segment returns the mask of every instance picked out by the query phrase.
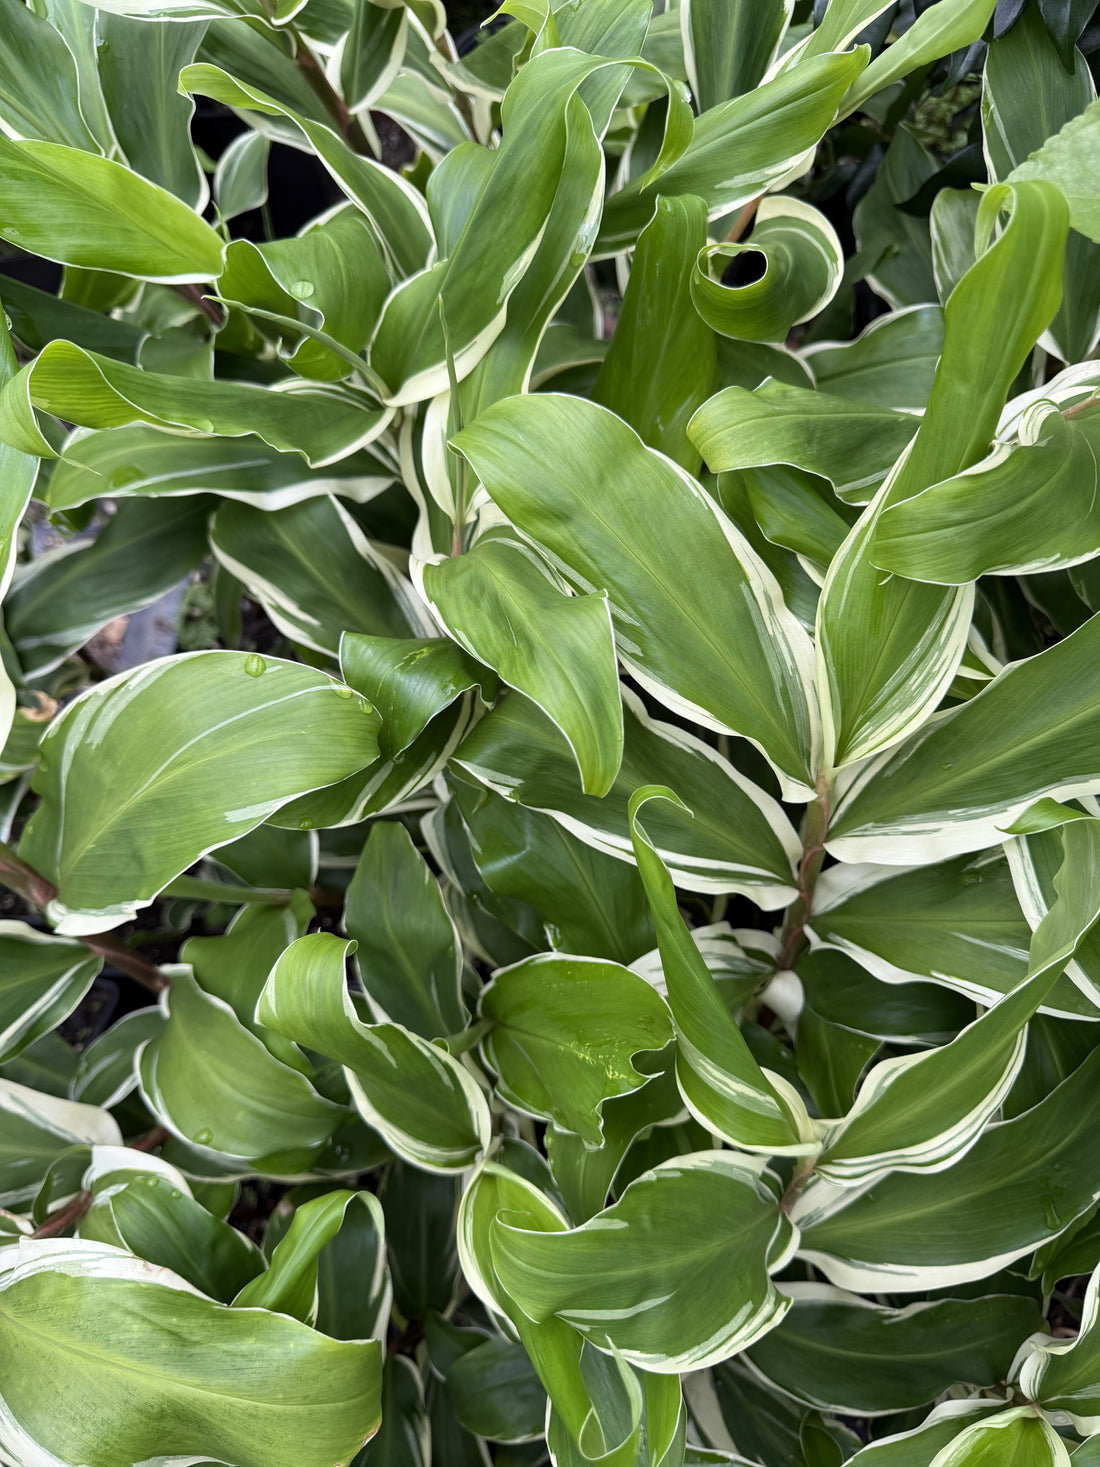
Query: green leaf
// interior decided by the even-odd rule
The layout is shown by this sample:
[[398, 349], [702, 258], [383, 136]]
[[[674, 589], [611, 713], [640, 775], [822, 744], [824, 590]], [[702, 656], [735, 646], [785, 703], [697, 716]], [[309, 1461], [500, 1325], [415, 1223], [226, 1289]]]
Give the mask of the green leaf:
[[497, 679], [448, 639], [397, 639], [345, 633], [340, 646], [341, 667], [346, 681], [367, 697], [383, 719], [378, 741], [382, 754], [392, 759], [411, 746], [436, 715], [449, 707], [464, 694], [477, 687], [487, 701], [496, 695]]
[[331, 784], [370, 763], [377, 753], [377, 717], [366, 703], [321, 674], [296, 664], [233, 652], [209, 652], [169, 658], [101, 683], [69, 706], [45, 736], [35, 785], [43, 800], [23, 833], [22, 855], [59, 888], [51, 908], [60, 930], [83, 932], [117, 924], [153, 900], [162, 888], [203, 854], [247, 832], [296, 795]]
[[970, 1426], [937, 1454], [934, 1460], [935, 1467], [991, 1467], [1008, 1461], [1026, 1467], [1070, 1467], [1070, 1456], [1064, 1441], [1035, 1406], [1022, 1406]]
[[533, 700], [560, 728], [574, 753], [585, 793], [601, 797], [612, 787], [620, 766], [623, 722], [608, 594], [564, 595], [552, 575], [527, 548], [501, 539], [480, 540], [468, 553], [416, 565], [413, 570], [428, 605], [442, 625], [469, 654], [494, 669], [503, 680]]
[[504, 700], [476, 725], [455, 756], [456, 762], [494, 790], [528, 808], [544, 812], [599, 851], [632, 861], [628, 799], [642, 785], [667, 784], [676, 790], [692, 813], [662, 802], [646, 819], [657, 849], [679, 884], [692, 891], [744, 891], [765, 908], [781, 907], [794, 899], [793, 864], [798, 852], [797, 838], [780, 805], [704, 742], [670, 724], [651, 719], [640, 699], [624, 688], [624, 760], [612, 790], [601, 800], [582, 794], [568, 747], [554, 726], [528, 700], [514, 695]]
[[[18, 528], [30, 499], [38, 471], [38, 460], [0, 441], [0, 476], [6, 487], [4, 495], [0, 498], [0, 599], [6, 593], [15, 566]], [[15, 690], [7, 671], [0, 658], [0, 745], [6, 744], [13, 725], [16, 706]], [[6, 385], [17, 372], [17, 360], [7, 328], [0, 330], [0, 383]]]
[[158, 1456], [167, 1463], [203, 1460], [211, 1454], [250, 1467], [330, 1467], [348, 1462], [379, 1422], [381, 1352], [377, 1341], [336, 1342], [280, 1315], [232, 1309], [203, 1297], [176, 1275], [97, 1243], [46, 1240], [22, 1243], [0, 1253], [0, 1335], [10, 1364], [4, 1376], [0, 1448], [18, 1459], [28, 1453], [100, 1467]]
[[117, 1105], [135, 1089], [138, 1083], [135, 1062], [135, 1052], [144, 1042], [159, 1033], [165, 1021], [159, 1007], [134, 1010], [117, 1021], [83, 1050], [69, 1088], [70, 1098], [87, 1104], [107, 1108]]
[[838, 498], [847, 503], [862, 503], [871, 497], [917, 431], [911, 417], [875, 406], [793, 386], [771, 379], [751, 393], [738, 386], [726, 388], [707, 401], [693, 416], [688, 432], [713, 472], [786, 464], [829, 479]]
[[1096, 170], [1097, 139], [1100, 134], [1100, 102], [1095, 101], [1069, 121], [1009, 175], [1008, 181], [1013, 184], [1026, 180], [1042, 180], [1056, 186], [1067, 199], [1071, 226], [1093, 241], [1100, 242], [1100, 183]]
[[923, 11], [903, 34], [870, 63], [844, 97], [840, 107], [840, 116], [847, 116], [884, 88], [921, 67], [979, 40], [994, 11], [996, 0], [939, 0]]
[[188, 437], [136, 423], [99, 432], [77, 431], [67, 441], [44, 492], [52, 509], [65, 510], [88, 502], [108, 490], [113, 497], [167, 497], [208, 493], [274, 511], [319, 495], [336, 494], [353, 501], [370, 500], [392, 483], [393, 471], [366, 449], [355, 450], [324, 470], [310, 470], [298, 452], [281, 453], [249, 433], [233, 438]]
[[540, 916], [549, 945], [557, 950], [629, 964], [653, 948], [654, 930], [639, 875], [631, 865], [591, 846], [550, 816], [524, 808], [513, 800], [455, 779], [451, 786], [470, 840], [471, 854], [486, 885], [499, 895], [529, 904]]
[[[1054, 189], [1002, 191], [997, 187], [984, 196], [986, 227], [991, 227], [1001, 204], [1011, 198], [1013, 215], [1001, 238], [978, 260], [952, 294], [945, 313], [945, 342], [928, 407], [913, 443], [831, 564], [818, 608], [817, 644], [827, 745], [837, 768], [895, 743], [923, 723], [949, 688], [965, 647], [974, 593], [968, 588], [946, 592], [895, 577], [883, 578], [878, 568], [877, 529], [882, 511], [933, 483], [970, 466], [987, 452], [1007, 390], [1030, 348], [1057, 308], [1066, 223], [1065, 204]], [[985, 348], [978, 352], [977, 341], [1000, 343], [995, 370], [990, 371]]]
[[[677, 710], [715, 728], [742, 733], [764, 751], [784, 777], [791, 793], [806, 791], [816, 734], [816, 707], [809, 681], [809, 640], [784, 605], [774, 578], [723, 514], [688, 474], [646, 448], [631, 428], [606, 410], [578, 399], [546, 394], [516, 398], [494, 405], [455, 440], [501, 510], [583, 589], [606, 587], [622, 663], [644, 686]], [[671, 514], [678, 529], [673, 538], [663, 530]]]
[[346, 36], [340, 56], [340, 90], [350, 110], [356, 112], [373, 104], [385, 91], [400, 69], [405, 53], [410, 8], [404, 4], [390, 5], [372, 3], [368, 0], [352, 9], [351, 26]]
[[300, 452], [311, 466], [321, 466], [373, 440], [387, 425], [391, 414], [374, 406], [373, 401], [350, 387], [300, 385], [291, 378], [282, 392], [255, 385], [150, 373], [61, 341], [53, 341], [0, 391], [0, 436], [13, 446], [49, 458], [58, 456], [38, 425], [34, 410], [51, 413], [87, 428], [112, 428], [139, 423], [221, 437], [239, 437], [253, 432], [277, 449]]
[[1003, 1400], [949, 1400], [937, 1406], [923, 1422], [913, 1430], [891, 1435], [871, 1443], [855, 1454], [856, 1467], [927, 1467], [936, 1457], [941, 1448], [946, 1448], [973, 1424], [993, 1416], [1003, 1407]]
[[[0, 1208], [27, 1203], [34, 1199], [48, 1170], [61, 1153], [70, 1146], [122, 1145], [122, 1138], [117, 1123], [106, 1110], [53, 1096], [0, 1077], [0, 1113], [3, 1117], [3, 1127], [0, 1131]], [[0, 1251], [0, 1257], [6, 1257], [6, 1251]]]
[[1093, 688], [1100, 620], [1094, 617], [1055, 647], [1005, 669], [967, 703], [947, 711], [900, 746], [865, 767], [838, 806], [826, 847], [845, 861], [929, 862], [980, 849], [1002, 839], [1004, 829], [1042, 796], [1064, 799], [1100, 788], [1100, 770], [1091, 735], [1098, 692]]
[[[1024, 977], [1031, 934], [1015, 893], [1009, 868], [999, 852], [973, 858], [964, 857], [907, 871], [885, 866], [836, 866], [823, 874], [815, 893], [814, 910], [809, 926], [814, 937], [847, 953], [884, 983], [903, 983], [919, 977], [946, 984], [986, 1005], [1013, 989]], [[1072, 999], [1071, 985], [1060, 984], [1045, 1005]]]
[[754, 1345], [747, 1356], [756, 1370], [772, 1383], [811, 1407], [853, 1416], [881, 1415], [925, 1405], [962, 1380], [979, 1387], [993, 1387], [1007, 1378], [1021, 1340], [1038, 1328], [1041, 1315], [1035, 1302], [1027, 1296], [995, 1293], [972, 1299], [947, 1299], [913, 1304], [903, 1309], [887, 1308], [824, 1284], [785, 1284], [793, 1302], [779, 1327]]
[[0, 291], [5, 311], [12, 323], [12, 333], [26, 346], [37, 352], [50, 341], [63, 338], [122, 361], [134, 363], [148, 334], [144, 329], [128, 321], [120, 321], [69, 300], [58, 297], [6, 275], [0, 283]]
[[0, 234], [25, 249], [67, 265], [116, 271], [143, 279], [171, 282], [204, 281], [220, 275], [223, 245], [217, 233], [183, 202], [118, 162], [53, 142], [0, 140]]
[[57, 1027], [78, 1005], [102, 967], [102, 960], [81, 944], [52, 937], [20, 921], [0, 921], [0, 1064], [9, 1060], [39, 1037]]
[[1031, 1348], [1019, 1370], [1020, 1385], [1030, 1399], [1041, 1403], [1045, 1410], [1067, 1417], [1081, 1435], [1094, 1435], [1100, 1422], [1100, 1393], [1097, 1389], [1097, 1363], [1100, 1353], [1097, 1329], [1097, 1292], [1100, 1285], [1100, 1270], [1094, 1270], [1086, 1291], [1077, 1338], [1067, 1341], [1039, 1336], [1029, 1342]]
[[268, 181], [267, 174], [270, 140], [260, 132], [246, 131], [233, 140], [219, 157], [213, 181], [213, 195], [216, 206], [223, 219], [232, 219], [249, 210], [262, 207], [268, 196]]
[[235, 79], [218, 66], [202, 63], [184, 68], [179, 79], [181, 91], [206, 96], [225, 105], [285, 118], [307, 141], [351, 201], [363, 212], [387, 258], [402, 276], [423, 269], [434, 241], [427, 209], [422, 196], [400, 174], [354, 152], [348, 144], [331, 129], [296, 112], [256, 86]]
[[489, 1336], [455, 1359], [444, 1374], [446, 1390], [453, 1402], [457, 1416], [467, 1431], [498, 1441], [514, 1442], [537, 1439], [544, 1432], [546, 1416], [546, 1395], [522, 1347], [500, 1337]]
[[[710, 219], [726, 214], [804, 171], [803, 160], [833, 122], [841, 98], [867, 64], [868, 50], [862, 47], [847, 54], [813, 57], [768, 80], [748, 94], [712, 107], [697, 119], [688, 147], [659, 177], [659, 192], [665, 196], [692, 194], [704, 199]], [[596, 248], [599, 254], [611, 254], [632, 243], [652, 213], [653, 198], [648, 177], [642, 174], [611, 195], [605, 207]], [[731, 172], [730, 158], [737, 160]]]
[[672, 879], [638, 815], [643, 805], [654, 798], [682, 804], [671, 790], [652, 786], [637, 790], [629, 806], [634, 853], [654, 916], [664, 978], [678, 1042], [676, 1079], [689, 1110], [705, 1125], [743, 1149], [778, 1154], [800, 1154], [814, 1149], [804, 1104], [782, 1078], [760, 1067], [750, 1051], [679, 912]]
[[242, 1287], [264, 1269], [263, 1255], [245, 1235], [214, 1216], [196, 1200], [183, 1174], [159, 1158], [126, 1147], [94, 1146], [91, 1164], [83, 1179], [84, 1188], [91, 1193], [91, 1208], [79, 1224], [79, 1237], [113, 1245], [179, 1275], [200, 1292], [228, 1304]]
[[1091, 1148], [1100, 1149], [1089, 1116], [1089, 1101], [1100, 1064], [1100, 1051], [1095, 1051], [1039, 1104], [1013, 1120], [990, 1126], [963, 1159], [946, 1170], [930, 1174], [893, 1173], [860, 1194], [811, 1183], [796, 1204], [791, 1218], [802, 1229], [801, 1255], [837, 1286], [864, 1292], [907, 1292], [946, 1287], [986, 1277], [1063, 1231], [1100, 1196], [1092, 1171]]
[[136, 501], [120, 504], [95, 541], [73, 541], [36, 558], [15, 581], [4, 606], [5, 625], [27, 677], [39, 677], [54, 668], [111, 620], [152, 604], [199, 566], [207, 551], [205, 501], [190, 500], [163, 506]]
[[493, 1025], [482, 1043], [485, 1058], [498, 1076], [498, 1093], [513, 1106], [579, 1134], [588, 1145], [601, 1145], [603, 1101], [643, 1086], [648, 1078], [630, 1062], [637, 1053], [662, 1049], [672, 1038], [672, 1026], [664, 1002], [645, 980], [618, 965], [594, 959], [544, 954], [497, 971], [480, 995], [479, 1014]]
[[380, 1248], [384, 1233], [384, 1222], [381, 1205], [372, 1192], [337, 1189], [305, 1202], [296, 1209], [288, 1229], [273, 1249], [268, 1270], [243, 1286], [232, 1301], [236, 1308], [262, 1308], [313, 1324], [316, 1319], [318, 1303], [318, 1272], [321, 1252], [339, 1235], [351, 1210], [353, 1218], [365, 1213]]
[[168, 1023], [138, 1054], [138, 1069], [143, 1096], [160, 1123], [200, 1152], [227, 1159], [230, 1167], [293, 1176], [307, 1169], [345, 1116], [344, 1108], [321, 1096], [303, 1073], [272, 1055], [260, 1039], [241, 1024], [226, 1001], [204, 993], [186, 969], [180, 969], [160, 1001]]
[[1083, 937], [1100, 916], [1100, 822], [1074, 822], [1063, 828], [1064, 861], [1055, 882], [1057, 899], [1033, 935], [1027, 978], [945, 1046], [923, 1054], [887, 1059], [871, 1069], [848, 1116], [827, 1136], [817, 1166], [818, 1175], [843, 1184], [853, 1184], [889, 1170], [938, 1169], [948, 1165], [974, 1143], [984, 1125], [1004, 1099], [1022, 1064], [1025, 1026], [1054, 985]]
[[789, 11], [785, 0], [766, 0], [763, 5], [744, 0], [730, 5], [726, 0], [684, 0], [679, 13], [688, 82], [699, 113], [756, 89], [768, 69], [788, 23]]
[[257, 1007], [257, 1019], [268, 1027], [342, 1063], [352, 1096], [362, 1115], [398, 1154], [426, 1170], [449, 1172], [468, 1167], [488, 1145], [490, 1116], [486, 1102], [472, 1075], [446, 1052], [396, 1024], [366, 1025], [357, 1016], [344, 979], [345, 958], [354, 945], [329, 934], [316, 933], [294, 942], [277, 962]]
[[[584, 122], [569, 102], [587, 77], [613, 64], [564, 47], [535, 55], [511, 84], [502, 106], [503, 140], [490, 158], [491, 166], [478, 168], [477, 187], [461, 215], [461, 228], [448, 229], [441, 261], [400, 287], [388, 301], [371, 346], [371, 365], [392, 390], [386, 401], [398, 406], [436, 395], [449, 384], [448, 351], [458, 380], [470, 372], [505, 326], [508, 298], [533, 260], [553, 207], [568, 149], [569, 127]], [[433, 175], [430, 201], [440, 234], [440, 215], [447, 202], [447, 188], [461, 188], [468, 181], [449, 162]], [[627, 78], [621, 67], [611, 72], [618, 90]], [[593, 201], [603, 183], [597, 174], [591, 181]], [[462, 160], [461, 149], [450, 156]]]
[[[765, 197], [757, 211], [751, 239], [746, 243], [722, 243], [703, 247], [691, 273], [691, 300], [706, 325], [728, 337], [781, 344], [794, 326], [818, 314], [838, 292], [843, 270], [843, 250], [834, 229], [821, 212], [803, 201], [785, 197]], [[763, 273], [751, 284], [726, 286], [721, 278], [730, 260], [753, 254], [763, 257]]]
[[447, 1036], [466, 1028], [467, 1014], [461, 997], [462, 949], [455, 926], [444, 904], [439, 885], [404, 828], [398, 822], [380, 822], [370, 831], [347, 891], [344, 922], [347, 934], [357, 942], [355, 962], [375, 1018], [400, 1024], [427, 1039]]
[[407, 1356], [395, 1355], [387, 1359], [383, 1370], [382, 1391], [382, 1425], [377, 1435], [355, 1460], [354, 1467], [430, 1467], [432, 1440], [421, 1380], [415, 1364]]
[[125, 159], [136, 173], [165, 189], [201, 214], [210, 193], [191, 143], [190, 126], [195, 104], [175, 89], [180, 70], [192, 62], [207, 26], [202, 24], [153, 25], [108, 12], [97, 17], [97, 59], [100, 84], [113, 130]]
[[94, 153], [101, 151], [81, 112], [77, 95], [77, 68], [73, 57], [60, 32], [21, 0], [5, 0], [0, 9], [6, 45], [0, 60], [0, 115], [7, 133], [17, 139], [46, 141]]
[[1019, 417], [1017, 443], [998, 443], [992, 454], [962, 474], [947, 479], [886, 510], [876, 537], [875, 559], [896, 573], [929, 582], [958, 585], [986, 574], [1022, 574], [1078, 564], [1100, 552], [1100, 523], [1093, 511], [1100, 485], [1100, 410], [1086, 410], [1068, 421], [1050, 401], [1037, 401]]
[[704, 1152], [654, 1168], [629, 1186], [618, 1203], [580, 1227], [568, 1232], [530, 1231], [516, 1211], [499, 1214], [490, 1229], [493, 1264], [505, 1288], [535, 1323], [556, 1315], [600, 1347], [648, 1370], [664, 1373], [703, 1368], [745, 1348], [779, 1322], [788, 1304], [771, 1283], [768, 1270], [778, 1268], [794, 1246], [794, 1233], [778, 1206], [778, 1187], [762, 1161], [720, 1152]]
[[404, 636], [420, 619], [410, 588], [387, 558], [377, 551], [342, 504], [335, 497], [319, 495], [283, 509], [264, 510], [234, 502], [219, 507], [210, 527], [210, 545], [219, 563], [232, 573], [263, 606], [276, 626], [294, 641], [336, 657], [344, 631], [391, 637]]
[[657, 197], [654, 216], [639, 236], [615, 332], [592, 391], [592, 400], [610, 409], [634, 428], [646, 445], [661, 452], [693, 473], [699, 469], [698, 454], [685, 433], [689, 417], [716, 386], [717, 362], [713, 334], [692, 306], [690, 285], [697, 255], [706, 247], [706, 210], [701, 200], [687, 195], [673, 198]]
[[848, 342], [815, 342], [803, 350], [803, 360], [810, 366], [820, 391], [868, 405], [913, 411], [924, 409], [931, 392], [936, 366], [943, 349], [944, 328], [942, 308], [935, 305], [918, 305], [876, 318], [858, 337]]

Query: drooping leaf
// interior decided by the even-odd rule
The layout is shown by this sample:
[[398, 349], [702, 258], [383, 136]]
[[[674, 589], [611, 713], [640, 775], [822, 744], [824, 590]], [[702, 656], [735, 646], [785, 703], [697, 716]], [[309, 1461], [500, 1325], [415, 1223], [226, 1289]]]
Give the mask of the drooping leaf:
[[53, 341], [0, 392], [0, 438], [14, 447], [49, 458], [58, 456], [36, 419], [36, 410], [91, 428], [113, 428], [139, 423], [232, 439], [254, 433], [279, 450], [300, 452], [312, 467], [322, 466], [374, 440], [387, 424], [390, 415], [351, 387], [298, 385], [293, 379], [286, 383], [286, 391], [276, 393], [252, 383], [229, 383], [149, 372], [84, 350], [64, 341]]
[[550, 573], [526, 547], [501, 539], [486, 539], [461, 556], [443, 557], [414, 569], [426, 601], [441, 624], [470, 655], [494, 669], [502, 679], [535, 702], [563, 732], [574, 754], [585, 793], [602, 797], [615, 781], [621, 761], [622, 717], [611, 610], [607, 594], [564, 595]]
[[80, 943], [53, 938], [21, 921], [0, 921], [0, 1063], [6, 1062], [35, 1040], [56, 1027], [79, 1003], [102, 967], [102, 961]]

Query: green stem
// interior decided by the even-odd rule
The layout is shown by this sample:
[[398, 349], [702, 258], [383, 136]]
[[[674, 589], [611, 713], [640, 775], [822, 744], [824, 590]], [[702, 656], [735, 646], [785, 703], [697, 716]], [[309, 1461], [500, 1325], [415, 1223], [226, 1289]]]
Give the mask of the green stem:
[[437, 1041], [443, 1047], [453, 1056], [459, 1055], [475, 1047], [493, 1026], [493, 1020], [483, 1018], [476, 1021], [470, 1026], [463, 1030]]
[[290, 903], [293, 893], [287, 889], [262, 889], [182, 875], [176, 878], [163, 889], [163, 895], [182, 899], [243, 905], [285, 906]]

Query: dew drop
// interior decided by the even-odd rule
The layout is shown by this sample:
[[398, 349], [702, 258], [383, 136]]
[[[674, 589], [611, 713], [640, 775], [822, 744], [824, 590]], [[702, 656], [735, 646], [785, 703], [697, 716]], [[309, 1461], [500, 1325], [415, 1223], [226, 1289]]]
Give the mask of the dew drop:
[[953, 761], [939, 763], [939, 768], [942, 770], [948, 770], [953, 768]]
[[192, 427], [200, 433], [213, 434], [215, 430], [213, 422], [205, 417], [196, 417], [192, 419]]
[[361, 696], [358, 700], [358, 704], [359, 710], [366, 713], [371, 711], [371, 708], [366, 699]]
[[172, 1188], [169, 1194], [171, 1200], [180, 1200], [182, 1196], [181, 1192], [178, 1189]]
[[290, 287], [290, 293], [300, 300], [307, 300], [314, 294], [315, 288], [313, 281], [302, 279], [293, 283]]
[[252, 677], [260, 677], [266, 669], [266, 661], [262, 656], [256, 653], [252, 653], [245, 659], [244, 668], [246, 674]]
[[337, 685], [335, 689], [336, 695], [341, 699], [346, 700], [352, 698], [352, 691], [349, 687], [342, 685]]
[[313, 821], [307, 817], [302, 817], [297, 823], [299, 829], [306, 830], [312, 829]]
[[195, 1144], [202, 1145], [207, 1145], [213, 1140], [213, 1133], [209, 1128], [204, 1128], [193, 1137]]

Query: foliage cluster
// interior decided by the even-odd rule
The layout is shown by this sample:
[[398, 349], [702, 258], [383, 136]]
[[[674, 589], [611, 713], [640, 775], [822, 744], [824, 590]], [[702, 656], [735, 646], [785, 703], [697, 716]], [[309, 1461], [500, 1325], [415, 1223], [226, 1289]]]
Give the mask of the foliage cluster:
[[[0, 364], [0, 876], [9, 891], [0, 925], [0, 1459], [9, 1467], [380, 1467], [585, 1467], [837, 1467], [1091, 1467], [1100, 1462], [1100, 503], [1100, 109], [1090, 66], [1100, 35], [1082, 0], [513, 0], [461, 55], [434, 0], [0, 0], [0, 290], [9, 323]], [[132, 641], [187, 583], [185, 650]], [[321, 201], [284, 229], [288, 157]]]

